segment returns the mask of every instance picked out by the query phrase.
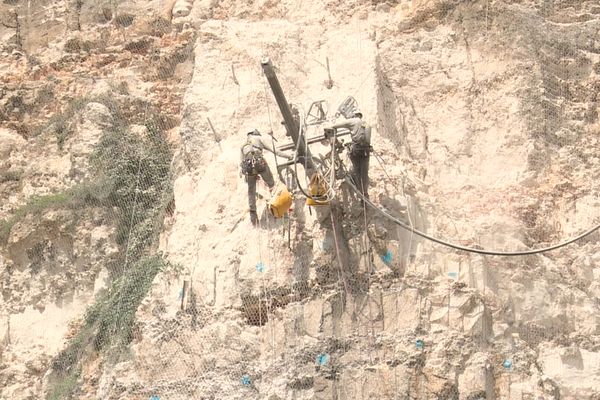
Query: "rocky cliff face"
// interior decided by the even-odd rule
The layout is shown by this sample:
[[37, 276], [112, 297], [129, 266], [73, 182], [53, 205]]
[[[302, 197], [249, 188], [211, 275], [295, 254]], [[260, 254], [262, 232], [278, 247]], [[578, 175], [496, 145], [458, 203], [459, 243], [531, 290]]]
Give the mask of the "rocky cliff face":
[[[288, 100], [306, 114], [312, 101], [326, 100], [332, 115], [345, 96], [354, 95], [373, 131], [370, 196], [374, 203], [414, 227], [463, 246], [507, 251], [543, 247], [575, 235], [599, 222], [598, 91], [600, 83], [600, 7], [592, 1], [326, 1], [123, 2], [115, 8], [84, 4], [79, 15], [71, 7], [60, 12], [80, 17], [81, 29], [61, 38], [50, 35], [48, 45], [25, 40], [22, 48], [6, 47], [10, 69], [3, 77], [0, 180], [4, 241], [0, 247], [1, 309], [0, 398], [171, 399], [600, 399], [600, 266], [598, 232], [553, 252], [517, 257], [484, 256], [455, 250], [422, 239], [361, 205], [343, 183], [337, 189], [340, 210], [307, 207], [297, 192], [289, 222], [262, 216], [259, 230], [248, 223], [245, 182], [238, 175], [239, 147], [249, 129], [274, 130], [278, 144], [286, 143], [280, 115], [258, 62], [266, 55], [272, 60]], [[125, 185], [108, 195], [80, 188], [124, 172], [101, 161], [107, 142], [134, 156], [113, 162], [147, 186]], [[159, 250], [169, 262], [164, 266], [144, 257]], [[164, 204], [136, 217], [144, 204]], [[148, 143], [146, 151], [134, 152], [137, 143]], [[308, 135], [319, 134], [323, 126], [311, 126]], [[328, 151], [316, 144], [313, 153]], [[31, 53], [41, 61], [32, 66]], [[28, 6], [17, 2], [18, 13]]]
[[[51, 2], [3, 2], [0, 14], [8, 27], [2, 27], [0, 110], [0, 195], [0, 344], [0, 398], [44, 399], [43, 377], [56, 368], [58, 354], [81, 332], [83, 315], [133, 262], [158, 234], [164, 214], [171, 193], [168, 173], [171, 157], [166, 146], [176, 140], [173, 129], [178, 124], [181, 95], [188, 82], [193, 32], [174, 32], [171, 22], [163, 17], [157, 3], [151, 6], [150, 13], [142, 12], [138, 3], [121, 3], [105, 10], [101, 6], [86, 4], [79, 13], [81, 30], [65, 25], [74, 10], [62, 8]], [[66, 398], [68, 394], [54, 380], [49, 398]], [[19, 24], [18, 31], [10, 18], [15, 15]]]

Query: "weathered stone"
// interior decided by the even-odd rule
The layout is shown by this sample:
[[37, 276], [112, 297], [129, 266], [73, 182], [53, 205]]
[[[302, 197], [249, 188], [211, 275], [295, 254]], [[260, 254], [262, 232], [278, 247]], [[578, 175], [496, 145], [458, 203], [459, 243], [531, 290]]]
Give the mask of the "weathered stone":
[[417, 289], [405, 289], [398, 293], [395, 289], [389, 293], [383, 292], [383, 317], [384, 331], [392, 333], [396, 333], [404, 331], [413, 331], [420, 323], [420, 311], [421, 306], [420, 301], [421, 299]]
[[591, 397], [597, 394], [600, 386], [600, 355], [596, 352], [591, 352], [574, 346], [565, 348], [554, 348], [548, 344], [544, 344], [540, 356], [541, 365], [544, 373], [557, 383], [562, 396], [577, 398], [582, 398]]
[[321, 329], [323, 317], [322, 318], [323, 304], [322, 300], [315, 300], [307, 303], [303, 308], [304, 334], [314, 337], [320, 336], [322, 330]]
[[459, 399], [471, 400], [482, 399], [494, 400], [496, 398], [495, 393], [495, 384], [493, 367], [493, 363], [485, 353], [474, 353], [468, 361], [464, 371], [458, 378], [458, 387]]

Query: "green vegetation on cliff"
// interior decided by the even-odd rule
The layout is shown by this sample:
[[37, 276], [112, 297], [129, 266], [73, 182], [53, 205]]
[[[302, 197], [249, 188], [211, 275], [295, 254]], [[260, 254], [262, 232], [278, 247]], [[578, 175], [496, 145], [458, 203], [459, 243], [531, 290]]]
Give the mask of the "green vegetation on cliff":
[[[110, 108], [116, 122], [112, 127], [105, 130], [90, 159], [93, 172], [91, 181], [62, 193], [35, 199], [21, 210], [9, 221], [5, 222], [7, 231], [21, 218], [49, 207], [67, 207], [71, 209], [90, 206], [104, 208], [116, 227], [116, 241], [119, 247], [119, 256], [106, 263], [114, 278], [111, 285], [88, 309], [80, 330], [54, 359], [52, 363], [53, 371], [48, 400], [76, 398], [83, 361], [93, 352], [103, 352], [105, 360], [117, 361], [133, 338], [133, 330], [136, 310], [146, 295], [157, 273], [172, 266], [159, 254], [154, 254], [155, 245], [167, 207], [172, 198], [170, 166], [172, 157], [170, 149], [164, 138], [163, 125], [157, 113], [144, 112], [135, 120], [128, 120], [114, 106]], [[130, 129], [130, 123], [141, 123], [146, 127], [143, 131]]]

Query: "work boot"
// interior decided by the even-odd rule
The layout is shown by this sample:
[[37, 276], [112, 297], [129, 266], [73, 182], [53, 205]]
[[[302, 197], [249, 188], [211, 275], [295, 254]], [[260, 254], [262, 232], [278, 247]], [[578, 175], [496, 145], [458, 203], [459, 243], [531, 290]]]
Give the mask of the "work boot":
[[253, 226], [257, 226], [258, 224], [258, 217], [256, 211], [250, 211], [250, 216], [251, 222]]

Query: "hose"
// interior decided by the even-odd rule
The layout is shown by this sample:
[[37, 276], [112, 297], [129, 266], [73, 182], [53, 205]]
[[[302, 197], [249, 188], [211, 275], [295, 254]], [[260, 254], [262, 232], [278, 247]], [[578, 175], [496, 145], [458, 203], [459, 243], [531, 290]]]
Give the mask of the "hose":
[[537, 254], [555, 250], [573, 243], [587, 236], [600, 229], [600, 223], [576, 236], [560, 243], [541, 248], [521, 251], [500, 251], [479, 249], [460, 245], [448, 242], [444, 240], [433, 237], [416, 229], [416, 228], [409, 226], [397, 218], [391, 215], [373, 203], [361, 193], [351, 180], [349, 176], [346, 176], [346, 181], [353, 191], [368, 205], [380, 214], [401, 227], [425, 239], [454, 249], [484, 255], [507, 256], [521, 256]]

